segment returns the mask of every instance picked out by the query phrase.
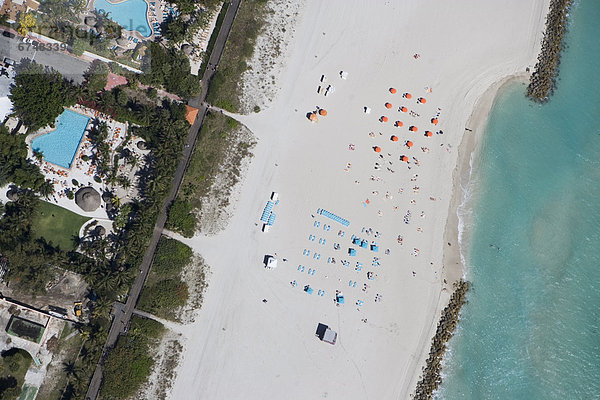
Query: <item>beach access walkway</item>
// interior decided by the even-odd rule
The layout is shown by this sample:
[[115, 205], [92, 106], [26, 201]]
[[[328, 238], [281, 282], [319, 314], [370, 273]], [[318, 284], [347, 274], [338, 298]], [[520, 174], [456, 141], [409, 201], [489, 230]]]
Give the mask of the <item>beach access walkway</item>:
[[198, 117], [190, 129], [183, 152], [182, 157], [178, 165], [172, 181], [171, 189], [161, 208], [149, 246], [144, 256], [139, 273], [135, 280], [125, 304], [116, 311], [101, 356], [89, 385], [85, 400], [97, 400], [102, 381], [104, 362], [109, 351], [115, 346], [120, 335], [126, 331], [150, 269], [156, 249], [167, 219], [167, 209], [176, 197], [194, 149], [197, 137], [204, 120], [207, 110], [207, 106], [204, 102], [212, 79], [223, 52], [236, 15], [240, 5], [241, 0], [232, 0], [229, 6], [218, 34], [213, 50], [208, 61], [214, 68], [207, 68], [202, 78], [202, 89], [200, 95], [190, 100], [188, 104], [199, 109]]

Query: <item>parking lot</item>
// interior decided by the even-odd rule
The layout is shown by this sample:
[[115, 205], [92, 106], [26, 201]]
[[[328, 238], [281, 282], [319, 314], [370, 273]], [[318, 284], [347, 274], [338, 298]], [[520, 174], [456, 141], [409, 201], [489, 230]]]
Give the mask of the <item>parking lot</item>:
[[56, 51], [46, 46], [35, 46], [22, 42], [22, 37], [16, 36], [13, 39], [0, 33], [0, 60], [4, 60], [6, 57], [17, 62], [17, 63], [24, 59], [28, 59], [33, 60], [40, 64], [51, 67], [60, 72], [64, 77], [77, 83], [83, 82], [83, 73], [89, 68], [89, 63], [60, 51]]

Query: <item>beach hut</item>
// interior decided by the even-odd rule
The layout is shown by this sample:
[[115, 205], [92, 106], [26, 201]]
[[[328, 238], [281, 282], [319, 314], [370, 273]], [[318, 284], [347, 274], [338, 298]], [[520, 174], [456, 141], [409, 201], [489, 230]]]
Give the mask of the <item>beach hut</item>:
[[342, 305], [346, 302], [345, 301], [343, 294], [340, 292], [336, 294], [336, 302], [338, 305]]
[[327, 111], [324, 109], [320, 109], [319, 111], [319, 115], [324, 116], [328, 115], [327, 114]]
[[418, 131], [418, 128], [415, 126], [410, 126], [409, 129], [409, 131], [416, 132]]
[[352, 243], [355, 245], [360, 245], [361, 239], [357, 237], [355, 237], [352, 239]]
[[353, 248], [349, 248], [348, 252], [349, 256], [356, 256], [356, 250]]
[[399, 138], [397, 136], [393, 135], [392, 137], [391, 135], [391, 140], [394, 142], [398, 142]]
[[381, 116], [380, 121], [386, 123], [384, 122], [388, 122], [388, 117], [384, 116]]
[[409, 92], [405, 93], [403, 97], [409, 99], [413, 98], [412, 97], [411, 93], [407, 93]]
[[379, 146], [375, 146], [374, 149], [375, 152], [379, 153], [381, 152], [381, 148]]
[[391, 103], [387, 102], [386, 101], [385, 106], [387, 109], [391, 109], [393, 107]]
[[395, 121], [395, 126], [397, 127], [401, 127], [403, 126], [403, 122], [398, 120], [399, 121]]
[[304, 288], [304, 291], [308, 294], [312, 294], [314, 290], [308, 285], [307, 284]]
[[337, 337], [337, 333], [329, 328], [326, 324], [319, 323], [315, 334], [320, 340], [333, 345], [336, 343]]
[[400, 157], [400, 160], [406, 162], [408, 162], [408, 157], [403, 155], [403, 156]]
[[430, 131], [426, 131], [425, 134], [426, 137], [430, 137], [432, 136], [432, 132]]
[[411, 141], [407, 141], [406, 144], [407, 147], [410, 148], [413, 146], [413, 142]]
[[424, 104], [426, 103], [426, 99], [422, 97], [420, 97], [417, 101], [420, 103]]
[[392, 88], [389, 89], [390, 93], [394, 94], [398, 91], [396, 89], [392, 87]]
[[369, 248], [369, 244], [367, 240], [362, 240], [360, 246], [362, 248], [368, 249]]
[[317, 117], [316, 113], [312, 112], [314, 113], [310, 113], [309, 120], [312, 122], [316, 122], [318, 121], [318, 117]]
[[438, 123], [439, 122], [437, 118], [432, 118], [432, 121], [431, 119], [432, 124], [437, 125]]
[[401, 112], [407, 112], [408, 110], [405, 106], [401, 106], [400, 109]]
[[372, 243], [371, 246], [371, 251], [376, 252], [380, 251], [379, 250], [379, 247], [377, 243]]

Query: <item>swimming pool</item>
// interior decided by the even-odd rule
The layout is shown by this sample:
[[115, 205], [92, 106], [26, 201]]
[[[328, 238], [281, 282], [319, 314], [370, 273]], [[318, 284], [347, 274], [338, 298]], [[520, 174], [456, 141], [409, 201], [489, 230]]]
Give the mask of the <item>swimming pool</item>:
[[143, 0], [127, 0], [117, 3], [112, 3], [106, 0], [95, 0], [94, 4], [95, 10], [102, 11], [109, 13], [109, 18], [116, 22], [128, 31], [137, 31], [144, 37], [149, 37], [151, 34], [151, 29], [147, 19], [148, 4]]
[[34, 151], [38, 151], [42, 152], [45, 161], [55, 164], [64, 168], [70, 168], [90, 118], [69, 110], [65, 110], [62, 114], [58, 116], [55, 123], [56, 129], [46, 134], [40, 136], [32, 140], [31, 147]]

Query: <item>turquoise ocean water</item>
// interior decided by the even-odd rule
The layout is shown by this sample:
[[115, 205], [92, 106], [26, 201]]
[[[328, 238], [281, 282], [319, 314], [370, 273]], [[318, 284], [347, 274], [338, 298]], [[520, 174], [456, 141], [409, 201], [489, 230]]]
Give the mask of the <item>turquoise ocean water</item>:
[[571, 11], [566, 50], [563, 54], [557, 90], [549, 103], [541, 106], [531, 103], [524, 97], [525, 85], [511, 84], [499, 93], [489, 119], [479, 156], [475, 159], [468, 200], [462, 210], [464, 232], [462, 246], [468, 268], [467, 275], [473, 285], [456, 334], [450, 343], [443, 372], [443, 381], [437, 399], [600, 399], [600, 22], [600, 2], [595, 0], [577, 0]]

